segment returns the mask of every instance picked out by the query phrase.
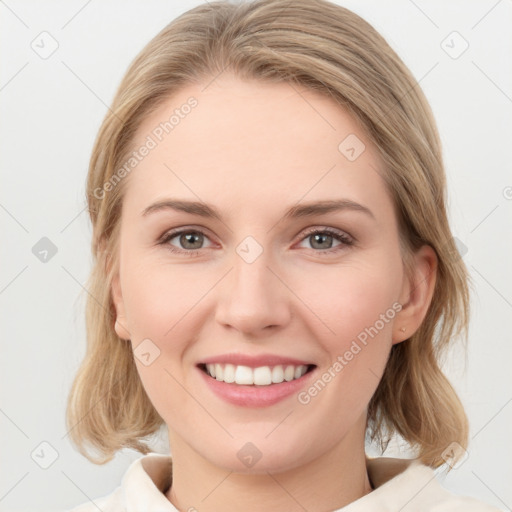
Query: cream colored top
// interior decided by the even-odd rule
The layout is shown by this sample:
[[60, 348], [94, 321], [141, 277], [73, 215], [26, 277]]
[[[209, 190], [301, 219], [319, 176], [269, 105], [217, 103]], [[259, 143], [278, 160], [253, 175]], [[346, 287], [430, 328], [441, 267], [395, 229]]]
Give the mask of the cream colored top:
[[[374, 490], [368, 494], [344, 507], [333, 512], [448, 512], [500, 512], [498, 508], [491, 506], [472, 498], [455, 495], [443, 488], [438, 481], [433, 469], [414, 461], [381, 457], [367, 460], [367, 470]], [[123, 477], [121, 485], [110, 494], [93, 500], [74, 508], [67, 512], [144, 512], [179, 512], [164, 494], [171, 486], [171, 456], [151, 453], [132, 462]]]

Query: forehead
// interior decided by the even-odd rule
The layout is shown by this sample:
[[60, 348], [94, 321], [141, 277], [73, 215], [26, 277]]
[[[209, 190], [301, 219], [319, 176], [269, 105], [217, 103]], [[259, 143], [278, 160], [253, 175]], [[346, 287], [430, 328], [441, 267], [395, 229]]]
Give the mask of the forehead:
[[[286, 83], [268, 83], [257, 81], [244, 81], [228, 75], [212, 82], [186, 85], [143, 120], [135, 136], [133, 146], [135, 150], [145, 145], [152, 146], [130, 174], [125, 201], [141, 206], [168, 195], [214, 203], [223, 202], [235, 209], [261, 204], [265, 208], [272, 204], [294, 204], [307, 196], [307, 200], [346, 197], [358, 202], [369, 203], [386, 200], [382, 196], [387, 194], [382, 177], [382, 167], [375, 148], [358, 123], [335, 100], [317, 92]], [[388, 197], [386, 207], [392, 206]]]

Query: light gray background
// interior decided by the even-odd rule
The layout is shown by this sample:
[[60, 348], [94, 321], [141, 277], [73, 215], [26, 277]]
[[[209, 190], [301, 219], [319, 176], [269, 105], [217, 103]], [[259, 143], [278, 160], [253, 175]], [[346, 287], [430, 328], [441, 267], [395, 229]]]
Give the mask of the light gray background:
[[[1, 161], [0, 220], [2, 228], [0, 291], [1, 331], [0, 406], [1, 452], [0, 511], [60, 511], [110, 492], [117, 487], [126, 468], [140, 454], [124, 450], [108, 465], [96, 466], [74, 451], [65, 433], [64, 408], [72, 377], [85, 351], [84, 308], [86, 293], [83, 289], [90, 267], [90, 229], [84, 203], [84, 186], [91, 147], [102, 119], [127, 66], [147, 42], [172, 19], [202, 1], [72, 1], [48, 2], [0, 0], [0, 120]], [[453, 233], [467, 249], [464, 257], [476, 285], [466, 374], [463, 355], [456, 355], [446, 369], [468, 410], [472, 439], [467, 460], [444, 479], [444, 485], [454, 492], [475, 496], [505, 510], [511, 507], [512, 456], [509, 435], [512, 424], [511, 343], [509, 328], [512, 310], [512, 236], [512, 181], [510, 148], [512, 139], [512, 4], [511, 0], [451, 1], [404, 0], [391, 2], [338, 0], [368, 20], [380, 31], [412, 70], [433, 107], [443, 143], [449, 190], [449, 209]], [[44, 264], [31, 250], [43, 236], [54, 242], [58, 252]], [[52, 48], [47, 31], [58, 43], [58, 49], [44, 60], [30, 46]], [[457, 31], [470, 47], [455, 59], [465, 42], [452, 32]], [[52, 461], [52, 449], [59, 456], [46, 470], [39, 466]], [[166, 451], [165, 438], [155, 450]]]

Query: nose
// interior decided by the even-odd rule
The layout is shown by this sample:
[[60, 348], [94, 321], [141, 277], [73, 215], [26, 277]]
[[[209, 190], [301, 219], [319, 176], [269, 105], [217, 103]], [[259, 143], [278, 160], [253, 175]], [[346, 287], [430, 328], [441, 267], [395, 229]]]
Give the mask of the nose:
[[291, 292], [273, 266], [265, 250], [254, 261], [248, 262], [238, 254], [234, 254], [232, 271], [224, 278], [219, 289], [219, 297], [216, 312], [216, 321], [226, 327], [231, 327], [245, 334], [256, 336], [264, 331], [268, 331], [271, 327], [275, 329], [281, 328], [289, 322], [291, 316], [289, 303]]

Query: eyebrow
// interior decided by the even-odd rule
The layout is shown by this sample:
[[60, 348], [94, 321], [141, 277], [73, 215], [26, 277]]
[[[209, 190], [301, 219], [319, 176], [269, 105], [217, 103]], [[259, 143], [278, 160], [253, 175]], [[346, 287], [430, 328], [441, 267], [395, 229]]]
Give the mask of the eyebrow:
[[[325, 200], [316, 202], [304, 203], [290, 207], [284, 214], [284, 219], [292, 219], [315, 216], [337, 211], [352, 211], [361, 212], [376, 220], [375, 216], [369, 208], [349, 199], [339, 199], [335, 200]], [[142, 212], [142, 216], [146, 216], [152, 213], [168, 210], [174, 210], [192, 214], [208, 218], [213, 218], [222, 221], [222, 215], [214, 206], [203, 202], [173, 199], [167, 199], [156, 202], [145, 208]]]

